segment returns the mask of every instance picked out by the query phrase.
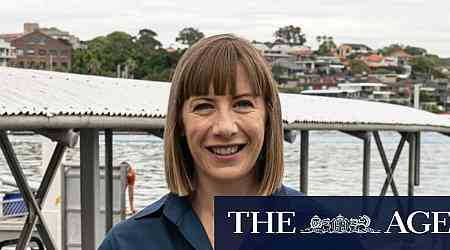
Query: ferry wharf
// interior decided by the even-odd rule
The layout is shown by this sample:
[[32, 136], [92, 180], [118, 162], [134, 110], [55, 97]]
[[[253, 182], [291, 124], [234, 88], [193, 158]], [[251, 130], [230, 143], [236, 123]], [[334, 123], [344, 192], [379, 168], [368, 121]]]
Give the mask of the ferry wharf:
[[[56, 242], [49, 229], [41, 209], [66, 150], [76, 145], [80, 141], [81, 249], [96, 249], [104, 235], [113, 225], [112, 191], [113, 141], [114, 132], [147, 133], [162, 137], [170, 87], [170, 83], [113, 78], [53, 72], [0, 67], [0, 147], [27, 207], [28, 213], [15, 249], [26, 249], [35, 227], [46, 249], [66, 249], [64, 242]], [[309, 143], [310, 131], [321, 130], [329, 130], [340, 131], [361, 140], [363, 164], [362, 169], [362, 195], [369, 195], [371, 143], [374, 139], [386, 173], [386, 178], [380, 195], [385, 195], [389, 186], [395, 196], [399, 194], [393, 175], [400, 157], [406, 144], [408, 145], [408, 196], [414, 195], [414, 187], [420, 185], [420, 167], [421, 133], [426, 131], [440, 133], [450, 137], [450, 119], [434, 114], [404, 106], [355, 100], [288, 94], [280, 94], [286, 142], [293, 142], [298, 132], [300, 136], [300, 190], [308, 195]], [[21, 167], [9, 138], [9, 131], [31, 131], [49, 138], [57, 143], [37, 191], [33, 193]], [[99, 167], [99, 132], [105, 133], [105, 226], [100, 228], [98, 222], [100, 218], [99, 189], [100, 172]], [[392, 161], [387, 158], [379, 131], [394, 131], [400, 133], [401, 137]]]

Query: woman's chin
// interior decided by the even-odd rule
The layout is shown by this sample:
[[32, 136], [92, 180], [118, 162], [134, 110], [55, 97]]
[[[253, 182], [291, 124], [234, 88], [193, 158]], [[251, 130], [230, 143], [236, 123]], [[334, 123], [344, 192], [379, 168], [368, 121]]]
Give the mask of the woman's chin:
[[247, 168], [241, 165], [234, 166], [228, 165], [230, 166], [217, 167], [207, 170], [211, 170], [206, 173], [211, 179], [219, 183], [221, 183], [232, 184], [237, 182], [244, 181], [246, 182], [254, 178], [254, 171], [252, 171], [252, 168]]

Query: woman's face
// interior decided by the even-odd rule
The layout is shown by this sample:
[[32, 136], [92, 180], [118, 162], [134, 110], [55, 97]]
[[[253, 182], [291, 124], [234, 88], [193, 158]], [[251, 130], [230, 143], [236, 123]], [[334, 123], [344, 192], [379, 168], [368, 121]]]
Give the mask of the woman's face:
[[265, 102], [261, 96], [253, 96], [248, 78], [242, 67], [238, 65], [236, 83], [236, 95], [215, 96], [211, 87], [208, 96], [194, 96], [185, 101], [182, 112], [182, 119], [185, 133], [190, 151], [194, 161], [197, 179], [206, 178], [215, 181], [237, 180], [256, 177], [255, 164], [263, 144], [266, 118]]

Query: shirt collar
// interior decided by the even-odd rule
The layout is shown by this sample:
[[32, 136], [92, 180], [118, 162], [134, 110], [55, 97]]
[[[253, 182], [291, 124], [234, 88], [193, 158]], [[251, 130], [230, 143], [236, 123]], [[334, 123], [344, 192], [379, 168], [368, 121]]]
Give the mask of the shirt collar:
[[196, 249], [212, 249], [212, 248], [206, 233], [197, 216], [194, 212], [189, 201], [188, 197], [181, 197], [175, 194], [169, 193], [158, 201], [147, 207], [134, 217], [135, 221], [151, 215], [153, 214], [162, 211], [165, 217], [178, 227], [178, 229], [187, 241]]
[[[206, 233], [197, 216], [194, 212], [188, 197], [181, 197], [173, 193], [169, 193], [156, 202], [150, 205], [133, 217], [136, 221], [148, 216], [150, 217], [155, 214], [163, 213], [165, 217], [178, 227], [178, 229], [188, 242], [196, 249], [208, 249], [212, 250], [212, 248]], [[282, 185], [277, 191], [272, 194], [274, 196], [283, 196], [290, 195], [290, 189]]]
[[138, 220], [144, 217], [151, 215], [156, 212], [162, 209], [165, 204], [167, 199], [170, 194], [167, 194], [157, 201], [146, 207], [131, 218]]
[[[137, 220], [150, 215], [159, 211], [163, 210], [164, 215], [166, 215], [173, 223], [178, 225], [179, 221], [186, 211], [192, 210], [191, 205], [187, 197], [181, 197], [173, 193], [169, 193], [156, 202], [148, 206], [141, 211], [136, 215], [133, 218]], [[272, 194], [272, 196], [278, 196], [295, 195], [294, 192], [296, 192], [282, 185], [279, 189]]]

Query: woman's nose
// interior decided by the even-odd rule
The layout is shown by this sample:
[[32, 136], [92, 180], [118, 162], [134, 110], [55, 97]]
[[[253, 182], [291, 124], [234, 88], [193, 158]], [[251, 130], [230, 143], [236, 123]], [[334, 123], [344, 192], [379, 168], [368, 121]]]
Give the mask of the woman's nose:
[[238, 129], [235, 118], [232, 113], [228, 111], [218, 112], [212, 131], [214, 135], [218, 136], [229, 137], [237, 133]]

